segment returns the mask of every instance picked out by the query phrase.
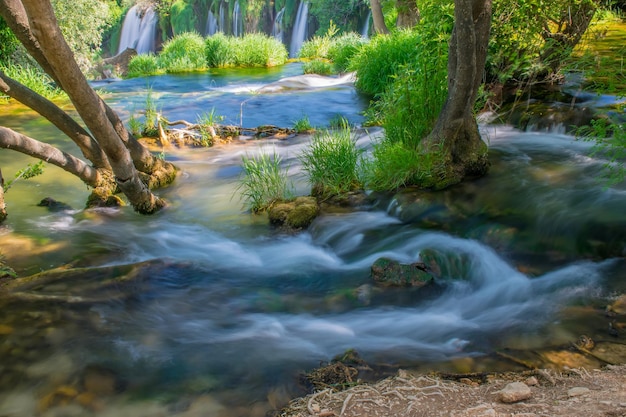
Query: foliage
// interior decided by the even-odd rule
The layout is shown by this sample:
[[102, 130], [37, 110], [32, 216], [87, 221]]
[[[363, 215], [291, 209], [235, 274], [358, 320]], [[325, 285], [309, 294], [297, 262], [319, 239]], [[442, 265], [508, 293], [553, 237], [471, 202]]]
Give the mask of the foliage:
[[176, 36], [165, 43], [161, 52], [158, 57], [159, 66], [169, 73], [176, 73], [201, 70], [206, 68], [205, 51], [205, 42], [202, 36], [193, 32], [187, 32]]
[[6, 23], [0, 16], [0, 65], [7, 63], [13, 53], [17, 49], [19, 42], [11, 31], [6, 24]]
[[234, 65], [238, 67], [271, 67], [284, 64], [287, 61], [288, 53], [284, 44], [278, 40], [270, 36], [259, 33], [247, 34], [240, 38], [233, 38], [234, 56]]
[[592, 155], [598, 156], [608, 159], [604, 165], [605, 169], [605, 176], [608, 186], [614, 185], [623, 182], [626, 177], [626, 168], [623, 163], [626, 159], [626, 125], [612, 120], [608, 118], [602, 118], [591, 121], [589, 126], [579, 128], [576, 133], [578, 137], [588, 141], [594, 142]]
[[37, 176], [43, 174], [44, 164], [43, 160], [33, 164], [29, 163], [26, 168], [21, 169], [16, 172], [14, 179], [6, 181], [3, 188], [4, 192], [6, 192], [10, 189], [14, 182], [21, 179], [26, 180]]
[[298, 133], [302, 133], [311, 131], [313, 129], [308, 116], [304, 115], [303, 117], [299, 119], [294, 122], [294, 130]]
[[314, 74], [325, 75], [325, 76], [333, 74], [333, 65], [329, 61], [321, 59], [313, 59], [315, 60], [305, 62], [303, 66], [303, 72], [306, 74]]
[[312, 194], [324, 198], [342, 194], [362, 188], [362, 182], [359, 177], [359, 168], [362, 152], [356, 145], [356, 141], [353, 136], [349, 125], [346, 121], [341, 129], [333, 131], [327, 131], [316, 133], [313, 137], [309, 147], [303, 151], [299, 158], [302, 164], [302, 168], [312, 186]]
[[327, 58], [333, 62], [335, 71], [341, 73], [349, 70], [350, 63], [354, 55], [358, 53], [362, 46], [369, 41], [358, 34], [353, 32], [349, 32], [334, 38], [328, 48]]
[[302, 59], [307, 59], [326, 58], [333, 38], [337, 34], [339, 29], [333, 24], [332, 20], [328, 29], [323, 36], [317, 35], [305, 42], [303, 44], [299, 52], [298, 57]]
[[205, 53], [207, 66], [211, 68], [220, 68], [232, 66], [234, 61], [234, 53], [233, 42], [234, 38], [225, 36], [223, 33], [218, 33], [205, 39]]
[[282, 158], [274, 152], [271, 155], [262, 151], [259, 155], [242, 157], [243, 169], [243, 174], [237, 188], [245, 202], [246, 206], [254, 213], [265, 211], [272, 207], [276, 202], [288, 199], [292, 196], [291, 187], [287, 180], [288, 176], [287, 173], [288, 169], [281, 166]]
[[197, 120], [198, 127], [201, 137], [201, 144], [206, 147], [211, 147], [214, 143], [214, 136], [215, 132], [214, 128], [216, 124], [222, 121], [225, 117], [217, 115], [215, 108], [212, 108], [210, 112], [206, 112], [199, 116]]
[[8, 77], [20, 83], [46, 98], [50, 100], [58, 100], [66, 97], [65, 92], [57, 87], [56, 86], [51, 78], [37, 66], [29, 65], [17, 65], [10, 63], [6, 65], [0, 65], [0, 70], [4, 72]]
[[368, 188], [377, 191], [383, 191], [394, 190], [406, 186], [418, 184], [424, 187], [432, 186], [438, 177], [438, 173], [444, 169], [444, 161], [441, 152], [437, 152], [425, 154], [405, 145], [401, 142], [395, 142], [385, 139], [375, 144], [371, 159], [367, 160], [363, 169], [364, 175], [364, 181]]
[[289, 56], [285, 46], [278, 40], [264, 34], [247, 34], [240, 38], [228, 36], [219, 33], [209, 37], [205, 41], [205, 53], [207, 65], [212, 68], [219, 68], [235, 66], [240, 67], [270, 67], [284, 64]]
[[156, 107], [156, 103], [152, 95], [152, 91], [153, 90], [149, 89], [145, 101], [145, 114], [143, 128], [142, 132], [144, 136], [153, 137], [158, 135], [159, 114]]
[[377, 96], [383, 93], [388, 86], [405, 65], [416, 60], [418, 52], [417, 42], [419, 37], [416, 31], [400, 30], [389, 35], [379, 35], [375, 37], [367, 44], [363, 45], [353, 58], [350, 68], [356, 71], [357, 80], [355, 84], [358, 89], [372, 96]]
[[147, 54], [143, 54], [134, 56], [130, 61], [128, 67], [127, 77], [130, 78], [145, 76], [156, 75], [162, 72], [161, 68], [159, 66], [159, 60], [157, 56], [151, 53]]
[[358, 26], [361, 16], [369, 9], [369, 1], [365, 0], [346, 0], [339, 2], [332, 0], [311, 0], [309, 9], [310, 13], [316, 20], [319, 26], [316, 34], [326, 33], [329, 28], [329, 24], [335, 24], [341, 32], [355, 31], [359, 29]]
[[174, 36], [186, 33], [194, 32], [196, 29], [197, 16], [193, 9], [192, 5], [184, 0], [176, 0], [171, 4], [169, 11], [169, 18], [172, 32]]
[[113, 24], [114, 15], [112, 15], [108, 2], [85, 0], [51, 0], [60, 27], [66, 41], [74, 53], [75, 58], [80, 67], [83, 72], [87, 71], [91, 65], [92, 59], [99, 53], [102, 42], [103, 31]]

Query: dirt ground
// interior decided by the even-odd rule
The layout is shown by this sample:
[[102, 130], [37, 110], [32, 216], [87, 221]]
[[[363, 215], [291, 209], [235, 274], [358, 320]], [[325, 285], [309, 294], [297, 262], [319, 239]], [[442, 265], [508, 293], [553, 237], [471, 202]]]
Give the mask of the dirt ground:
[[[544, 370], [491, 375], [479, 381], [471, 377], [449, 380], [434, 376], [412, 375], [402, 370], [395, 376], [370, 385], [358, 385], [337, 393], [327, 389], [293, 401], [288, 408], [282, 412], [281, 417], [376, 417], [383, 416], [412, 417], [433, 417], [438, 416], [461, 417], [537, 417], [541, 416], [598, 417], [609, 417], [626, 416], [626, 365], [606, 367], [600, 370], [573, 369], [560, 372]], [[527, 399], [509, 403], [501, 391], [512, 382], [519, 388], [518, 395]]]

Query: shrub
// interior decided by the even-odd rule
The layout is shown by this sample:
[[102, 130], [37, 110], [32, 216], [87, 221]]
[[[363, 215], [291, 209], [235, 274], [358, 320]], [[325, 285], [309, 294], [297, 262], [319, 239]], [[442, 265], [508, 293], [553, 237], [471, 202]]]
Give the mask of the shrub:
[[129, 78], [154, 75], [158, 74], [162, 71], [159, 66], [159, 61], [157, 57], [153, 54], [143, 54], [134, 56], [130, 61], [128, 65], [128, 71], [126, 76]]
[[222, 33], [218, 33], [205, 39], [205, 54], [207, 66], [211, 68], [222, 68], [234, 65], [234, 45], [232, 41], [235, 38], [228, 37]]
[[410, 30], [401, 30], [389, 35], [379, 35], [375, 37], [367, 44], [363, 45], [353, 58], [350, 68], [356, 71], [357, 80], [355, 84], [358, 89], [373, 96], [382, 94], [395, 77], [406, 64], [416, 59], [418, 51], [418, 33]]
[[326, 60], [316, 59], [311, 61], [305, 62], [303, 66], [303, 70], [305, 74], [310, 74], [329, 75], [333, 73], [333, 67], [331, 63]]
[[281, 165], [282, 159], [277, 153], [268, 154], [262, 151], [258, 156], [242, 156], [243, 170], [243, 174], [237, 189], [245, 201], [246, 205], [252, 212], [257, 213], [267, 210], [273, 206], [276, 202], [289, 199], [292, 195], [290, 187], [287, 180], [287, 169], [283, 169]]
[[312, 194], [319, 197], [326, 198], [362, 188], [362, 182], [359, 177], [359, 167], [362, 151], [358, 149], [350, 128], [347, 123], [341, 129], [334, 131], [325, 131], [314, 135], [308, 148], [303, 151], [299, 158], [302, 164], [302, 168], [312, 186]]
[[348, 71], [351, 60], [359, 51], [363, 45], [367, 43], [368, 41], [358, 34], [353, 32], [350, 32], [333, 39], [328, 49], [327, 58], [333, 62], [335, 70], [340, 73]]
[[304, 42], [297, 56], [302, 59], [312, 59], [327, 58], [328, 52], [332, 42], [333, 37], [337, 34], [338, 29], [331, 21], [330, 26], [324, 36], [316, 36]]
[[310, 123], [309, 117], [305, 115], [302, 118], [294, 122], [294, 130], [298, 133], [302, 133], [311, 131], [313, 129]]
[[174, 73], [201, 70], [206, 68], [205, 49], [205, 42], [203, 37], [196, 33], [192, 32], [187, 32], [176, 36], [165, 43], [161, 52], [158, 58], [159, 66], [167, 72]]
[[283, 43], [276, 39], [267, 35], [258, 33], [247, 34], [240, 38], [233, 38], [234, 48], [234, 65], [241, 67], [270, 67], [283, 64], [287, 61], [288, 53]]

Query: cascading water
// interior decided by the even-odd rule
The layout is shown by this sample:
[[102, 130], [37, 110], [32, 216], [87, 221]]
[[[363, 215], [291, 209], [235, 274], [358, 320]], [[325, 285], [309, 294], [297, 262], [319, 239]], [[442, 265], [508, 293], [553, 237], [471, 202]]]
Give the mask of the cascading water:
[[243, 34], [243, 24], [239, 1], [236, 1], [233, 10], [233, 17], [232, 26], [233, 34], [235, 37], [242, 36]]
[[290, 57], [297, 57], [297, 56], [302, 45], [306, 39], [307, 34], [308, 20], [308, 2], [304, 1], [301, 1], [297, 13], [295, 23], [293, 29], [290, 48]]
[[211, 10], [208, 13], [207, 20], [205, 28], [205, 36], [211, 36], [217, 33], [219, 29], [218, 27], [218, 23], [217, 19]]
[[224, 3], [225, 2], [220, 2], [218, 16], [218, 31], [224, 33], [225, 33], [226, 23], [226, 7]]
[[276, 15], [273, 23], [271, 35], [276, 39], [282, 42], [284, 41], [284, 37], [282, 24], [284, 12], [285, 12], [285, 8], [283, 7]]
[[362, 37], [367, 39], [368, 37], [369, 39], [370, 22], [371, 24], [372, 15], [371, 10], [370, 10], [365, 20], [363, 30], [362, 28], [361, 35]]
[[128, 48], [133, 48], [140, 54], [154, 52], [155, 48], [155, 42], [158, 17], [153, 8], [142, 9], [138, 4], [130, 8], [123, 22], [118, 53], [122, 52]]

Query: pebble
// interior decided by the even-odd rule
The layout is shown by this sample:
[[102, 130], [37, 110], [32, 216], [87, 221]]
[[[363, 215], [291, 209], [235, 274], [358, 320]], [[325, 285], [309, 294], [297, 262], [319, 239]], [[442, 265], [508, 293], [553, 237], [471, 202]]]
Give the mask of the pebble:
[[584, 395], [590, 392], [590, 389], [585, 387], [572, 387], [574, 388], [569, 389], [567, 393], [568, 397], [576, 397]]
[[536, 377], [532, 376], [533, 377], [530, 377], [525, 380], [525, 384], [529, 386], [535, 386], [539, 385], [539, 382]]
[[497, 392], [500, 401], [506, 403], [514, 403], [528, 399], [533, 395], [530, 389], [524, 382], [515, 382], [507, 384], [502, 390]]

